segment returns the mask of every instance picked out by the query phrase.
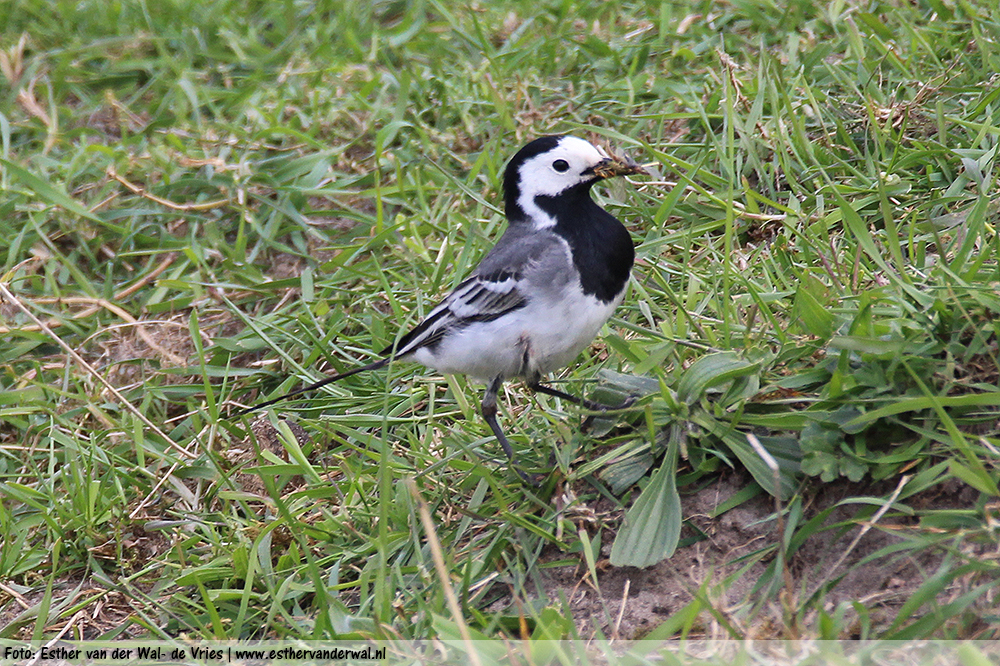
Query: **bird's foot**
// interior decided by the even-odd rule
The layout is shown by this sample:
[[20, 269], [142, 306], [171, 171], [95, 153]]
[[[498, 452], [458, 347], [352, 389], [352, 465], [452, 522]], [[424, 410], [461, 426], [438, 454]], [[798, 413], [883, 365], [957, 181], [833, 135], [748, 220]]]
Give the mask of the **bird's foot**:
[[607, 413], [621, 411], [625, 410], [631, 407], [638, 401], [638, 397], [633, 395], [628, 395], [620, 404], [612, 406], [605, 405], [588, 400], [582, 401], [582, 406], [595, 413], [588, 415], [581, 424], [580, 429], [585, 435], [592, 428], [596, 419], [603, 418]]

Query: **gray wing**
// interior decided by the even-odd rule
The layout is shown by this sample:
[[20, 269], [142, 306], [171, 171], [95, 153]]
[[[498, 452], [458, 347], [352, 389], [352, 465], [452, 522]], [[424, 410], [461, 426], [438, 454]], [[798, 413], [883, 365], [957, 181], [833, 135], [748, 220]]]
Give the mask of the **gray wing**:
[[490, 321], [524, 306], [528, 297], [526, 288], [529, 283], [550, 283], [556, 276], [548, 273], [559, 273], [570, 264], [563, 241], [554, 233], [523, 229], [518, 225], [510, 228], [472, 274], [432, 310], [424, 320], [400, 338], [396, 344], [382, 351], [383, 355], [392, 354], [394, 349], [397, 357], [405, 356], [422, 347], [434, 346], [447, 333], [475, 322]]

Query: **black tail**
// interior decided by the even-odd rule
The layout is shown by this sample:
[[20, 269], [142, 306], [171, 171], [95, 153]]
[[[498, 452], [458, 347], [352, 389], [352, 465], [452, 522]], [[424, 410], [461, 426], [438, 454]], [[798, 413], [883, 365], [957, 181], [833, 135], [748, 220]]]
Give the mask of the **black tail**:
[[327, 377], [319, 381], [285, 394], [278, 397], [235, 412], [231, 416], [236, 417], [241, 416], [277, 403], [284, 400], [322, 387], [326, 385], [351, 376], [367, 371], [380, 369], [389, 363], [394, 358], [390, 356], [357, 368], [335, 375]]

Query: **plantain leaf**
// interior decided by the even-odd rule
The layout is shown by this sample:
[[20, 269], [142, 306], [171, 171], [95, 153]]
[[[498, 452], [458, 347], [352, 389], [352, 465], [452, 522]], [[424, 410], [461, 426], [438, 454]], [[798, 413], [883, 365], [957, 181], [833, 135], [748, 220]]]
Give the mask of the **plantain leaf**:
[[625, 374], [601, 368], [597, 373], [601, 383], [629, 395], [643, 396], [660, 391], [659, 379], [633, 374]]
[[677, 385], [677, 396], [680, 401], [689, 405], [697, 401], [709, 387], [756, 372], [758, 365], [741, 359], [733, 352], [718, 352], [701, 357], [688, 368], [681, 377]]
[[637, 482], [653, 465], [655, 461], [653, 453], [648, 452], [642, 454], [631, 456], [623, 460], [619, 460], [610, 464], [601, 472], [600, 477], [609, 487], [611, 493], [617, 495]]
[[678, 454], [678, 442], [676, 437], [671, 437], [663, 463], [627, 513], [613, 544], [610, 557], [611, 565], [618, 566], [648, 567], [671, 556], [678, 544], [682, 519], [680, 500], [676, 485], [676, 470]]

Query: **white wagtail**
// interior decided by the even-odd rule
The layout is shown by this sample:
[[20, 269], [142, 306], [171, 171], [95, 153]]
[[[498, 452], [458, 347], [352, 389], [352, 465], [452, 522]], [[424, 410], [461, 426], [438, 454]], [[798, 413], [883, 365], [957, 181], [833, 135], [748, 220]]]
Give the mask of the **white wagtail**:
[[588, 346], [623, 298], [634, 259], [634, 245], [625, 226], [591, 199], [590, 190], [597, 181], [616, 176], [647, 173], [633, 161], [610, 155], [585, 140], [571, 136], [545, 136], [532, 141], [516, 153], [505, 169], [503, 184], [507, 230], [474, 271], [417, 325], [380, 353], [380, 360], [319, 381], [236, 413], [241, 415], [359, 373], [380, 368], [395, 359], [413, 360], [444, 374], [465, 374], [488, 385], [481, 404], [481, 414], [513, 464], [514, 456], [512, 447], [497, 422], [497, 394], [504, 381], [521, 377], [532, 390], [554, 396], [595, 411], [607, 408], [540, 383], [543, 376], [569, 364]]

